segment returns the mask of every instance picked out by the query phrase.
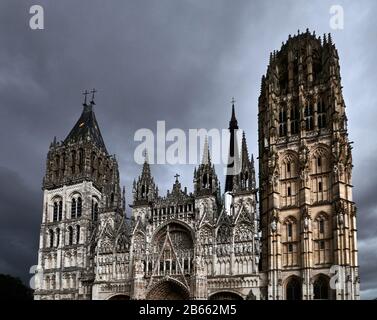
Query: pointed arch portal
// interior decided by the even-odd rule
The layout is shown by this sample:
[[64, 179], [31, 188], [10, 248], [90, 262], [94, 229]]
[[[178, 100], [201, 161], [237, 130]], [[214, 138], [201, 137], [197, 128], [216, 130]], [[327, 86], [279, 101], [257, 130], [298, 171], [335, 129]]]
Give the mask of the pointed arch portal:
[[189, 298], [189, 292], [182, 286], [172, 281], [163, 281], [151, 289], [147, 295], [147, 300], [188, 300]]
[[301, 282], [299, 278], [295, 276], [293, 276], [289, 278], [286, 285], [286, 300], [301, 300], [302, 298], [302, 293]]

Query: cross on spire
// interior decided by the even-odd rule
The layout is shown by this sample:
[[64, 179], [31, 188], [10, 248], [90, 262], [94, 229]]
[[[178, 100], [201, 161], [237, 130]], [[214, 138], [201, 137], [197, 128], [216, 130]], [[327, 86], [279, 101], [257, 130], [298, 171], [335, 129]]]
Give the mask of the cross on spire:
[[85, 96], [83, 105], [85, 105], [83, 106], [87, 105], [87, 95], [89, 94], [88, 90], [85, 90], [83, 93], [84, 97]]
[[178, 174], [177, 173], [174, 177], [176, 178], [176, 182], [178, 182], [178, 178], [181, 176]]
[[93, 105], [95, 105], [94, 98], [94, 96], [97, 91], [94, 87], [91, 91], [92, 95], [91, 102], [89, 102]]

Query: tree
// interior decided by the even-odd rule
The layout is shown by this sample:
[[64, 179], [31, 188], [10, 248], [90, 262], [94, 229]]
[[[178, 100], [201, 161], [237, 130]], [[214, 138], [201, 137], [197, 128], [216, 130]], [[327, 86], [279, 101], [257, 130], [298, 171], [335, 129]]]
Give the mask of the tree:
[[33, 290], [30, 288], [24, 285], [20, 279], [13, 277], [9, 275], [0, 274], [0, 300], [33, 300]]

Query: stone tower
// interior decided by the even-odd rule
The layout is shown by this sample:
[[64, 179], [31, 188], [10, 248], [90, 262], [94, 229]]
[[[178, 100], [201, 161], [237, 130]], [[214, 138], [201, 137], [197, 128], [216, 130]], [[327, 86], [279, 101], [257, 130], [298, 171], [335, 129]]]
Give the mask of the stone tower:
[[119, 184], [119, 178], [118, 165], [115, 157], [108, 154], [93, 110], [95, 104], [93, 95], [90, 103], [84, 102], [82, 114], [73, 128], [64, 141], [58, 142], [54, 139], [50, 146], [47, 157], [46, 172], [43, 183], [44, 200], [38, 259], [38, 264], [35, 299], [91, 299], [94, 274], [96, 235], [102, 215], [111, 213], [122, 217], [124, 206]]
[[[348, 139], [347, 120], [342, 92], [338, 53], [330, 34], [321, 39], [307, 30], [288, 39], [279, 50], [271, 53], [266, 75], [262, 77], [258, 119], [259, 129], [259, 152], [260, 210], [262, 237], [262, 256], [261, 267], [267, 278], [263, 294], [269, 299], [359, 299], [359, 282], [356, 237], [356, 208], [352, 198], [352, 165], [351, 144]], [[336, 272], [337, 286], [332, 285], [330, 280]]]

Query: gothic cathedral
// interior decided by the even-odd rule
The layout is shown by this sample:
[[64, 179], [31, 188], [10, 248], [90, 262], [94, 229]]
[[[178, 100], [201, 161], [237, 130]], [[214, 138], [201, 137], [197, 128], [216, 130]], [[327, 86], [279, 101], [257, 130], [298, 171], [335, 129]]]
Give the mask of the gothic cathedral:
[[[357, 252], [356, 208], [352, 198], [352, 169], [351, 144], [348, 139], [346, 114], [341, 89], [338, 55], [330, 36], [321, 39], [307, 31], [289, 38], [279, 51], [271, 54], [267, 74], [263, 76], [259, 101], [259, 190], [256, 185], [253, 155], [249, 155], [244, 133], [240, 147], [235, 136], [239, 129], [233, 102], [230, 122], [229, 163], [223, 193], [212, 161], [207, 139], [204, 144], [201, 163], [193, 171], [193, 193], [182, 187], [177, 174], [170, 191], [160, 196], [146, 153], [140, 176], [134, 181], [131, 219], [126, 216], [125, 190], [121, 190], [117, 159], [108, 153], [94, 113], [94, 90], [90, 103], [85, 99], [81, 116], [64, 141], [51, 143], [47, 157], [46, 172], [43, 182], [44, 199], [36, 281], [35, 299], [80, 299], [84, 300], [129, 299], [167, 300], [172, 299], [250, 300], [309, 299], [359, 299], [359, 282]], [[259, 191], [259, 215], [257, 209]]]

